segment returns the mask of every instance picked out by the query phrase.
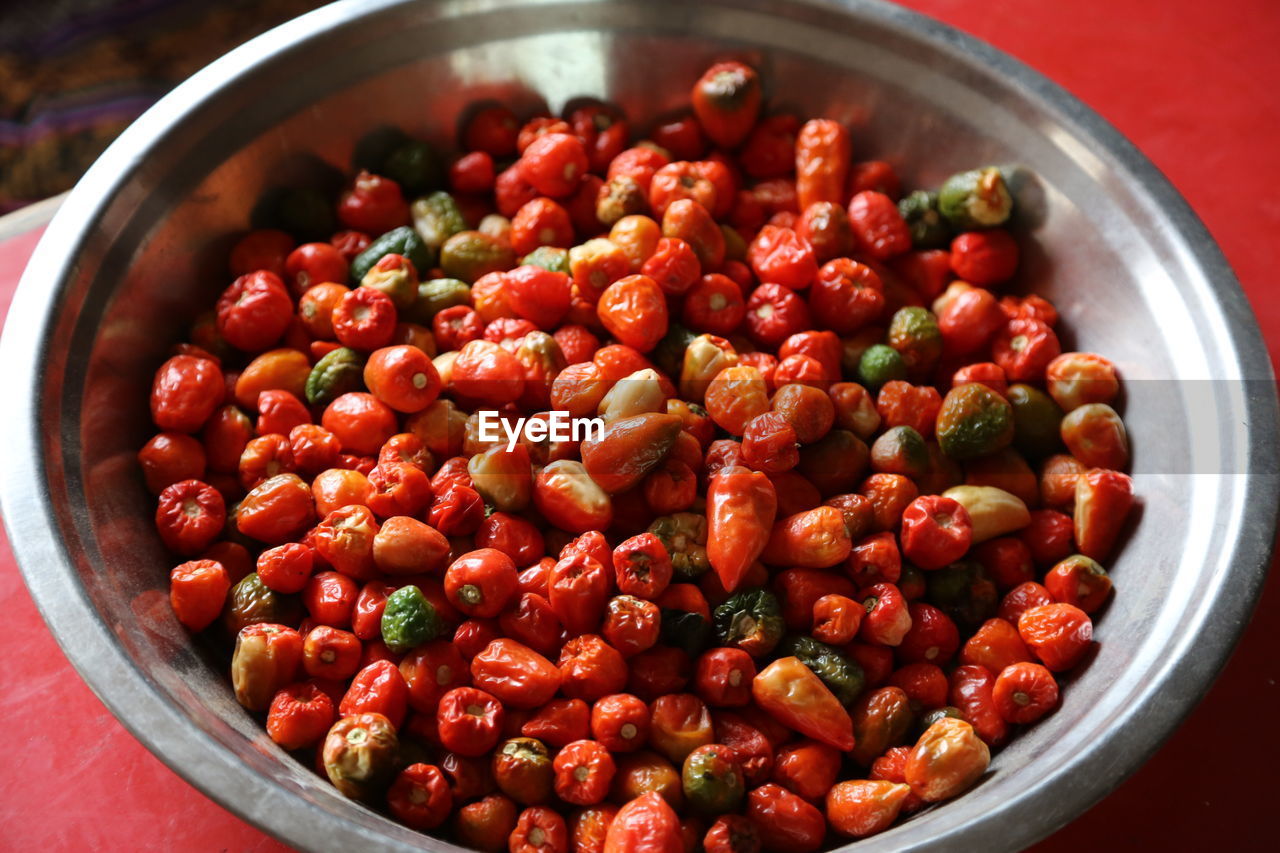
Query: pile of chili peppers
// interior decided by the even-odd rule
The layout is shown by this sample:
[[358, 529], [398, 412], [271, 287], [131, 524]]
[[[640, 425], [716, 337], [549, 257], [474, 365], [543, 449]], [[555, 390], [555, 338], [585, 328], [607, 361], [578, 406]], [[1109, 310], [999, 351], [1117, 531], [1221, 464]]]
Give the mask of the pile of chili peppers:
[[[158, 432], [139, 453], [163, 543], [185, 560], [171, 572], [172, 609], [186, 628], [235, 643], [230, 672], [235, 695], [280, 746], [311, 762], [341, 792], [412, 826], [484, 851], [808, 851], [882, 831], [907, 814], [961, 794], [987, 771], [991, 751], [1059, 704], [1058, 677], [1091, 655], [1093, 614], [1111, 595], [1108, 561], [1133, 499], [1115, 368], [1098, 354], [1061, 352], [1050, 302], [1004, 292], [1019, 268], [1006, 175], [988, 166], [906, 194], [889, 162], [853, 160], [850, 130], [831, 120], [762, 114], [761, 82], [751, 67], [717, 63], [693, 86], [691, 112], [655, 123], [640, 143], [618, 109], [596, 103], [523, 122], [499, 104], [473, 109], [460, 134], [464, 154], [446, 165], [428, 144], [398, 133], [375, 133], [356, 149], [357, 175], [336, 201], [310, 189], [277, 193], [276, 227], [247, 233], [229, 257], [233, 282], [156, 373], [150, 407]], [[552, 411], [603, 421], [603, 432], [578, 443], [527, 432], [486, 438], [480, 415], [550, 421]]]

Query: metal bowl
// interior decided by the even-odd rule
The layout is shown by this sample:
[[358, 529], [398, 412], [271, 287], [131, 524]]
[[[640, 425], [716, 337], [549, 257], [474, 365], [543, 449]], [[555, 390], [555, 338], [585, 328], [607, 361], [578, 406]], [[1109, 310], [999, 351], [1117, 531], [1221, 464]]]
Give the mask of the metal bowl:
[[345, 167], [358, 135], [385, 122], [449, 143], [460, 112], [476, 98], [503, 98], [526, 110], [586, 95], [608, 98], [642, 118], [679, 106], [704, 65], [727, 54], [748, 59], [763, 69], [774, 105], [842, 120], [852, 128], [858, 155], [890, 159], [910, 186], [935, 185], [951, 171], [993, 161], [1015, 170], [1026, 258], [1020, 284], [1052, 297], [1071, 331], [1066, 345], [1108, 354], [1122, 371], [1142, 517], [1112, 567], [1119, 593], [1097, 624], [1098, 652], [1066, 685], [1060, 710], [1014, 740], [973, 791], [861, 844], [859, 849], [1015, 849], [1045, 835], [1093, 804], [1148, 757], [1207, 689], [1248, 618], [1269, 561], [1277, 504], [1277, 414], [1274, 379], [1250, 309], [1222, 256], [1199, 221], [1155, 168], [1096, 115], [1036, 73], [968, 37], [908, 11], [863, 0], [824, 4], [788, 0], [489, 2], [383, 2], [337, 2], [264, 35], [198, 73], [135, 123], [83, 178], [44, 236], [16, 294], [3, 338], [0, 398], [15, 408], [0, 423], [5, 459], [3, 507], [11, 539], [32, 594], [73, 664], [123, 723], [168, 765], [221, 804], [282, 839], [310, 849], [449, 849], [348, 800], [276, 746], [230, 696], [224, 664], [192, 644], [166, 604], [168, 557], [159, 549], [133, 455], [149, 434], [146, 399], [151, 375], [184, 324], [226, 284], [225, 253], [262, 188], [308, 178], [322, 161]]

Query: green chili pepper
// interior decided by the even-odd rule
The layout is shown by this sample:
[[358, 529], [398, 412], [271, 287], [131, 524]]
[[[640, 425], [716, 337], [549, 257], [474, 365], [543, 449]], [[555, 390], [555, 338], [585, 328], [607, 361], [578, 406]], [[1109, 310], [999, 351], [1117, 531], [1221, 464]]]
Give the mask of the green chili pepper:
[[401, 226], [378, 237], [360, 254], [351, 263], [351, 281], [361, 282], [369, 270], [386, 254], [398, 254], [408, 257], [420, 274], [424, 274], [434, 266], [432, 252], [413, 229], [407, 226]]
[[447, 192], [439, 191], [415, 200], [411, 206], [411, 211], [414, 229], [425, 244], [437, 253], [450, 237], [468, 229], [461, 211], [453, 197]]
[[886, 344], [874, 344], [866, 349], [862, 354], [857, 367], [859, 381], [869, 390], [874, 392], [889, 381], [907, 379], [907, 365], [898, 351]]
[[661, 615], [660, 640], [663, 644], [683, 650], [692, 657], [698, 656], [709, 644], [712, 633], [710, 624], [701, 614], [676, 609], [662, 608]]
[[410, 322], [418, 323], [429, 327], [434, 316], [446, 308], [458, 305], [467, 305], [470, 301], [470, 287], [465, 282], [451, 278], [440, 278], [421, 281], [418, 286], [417, 298], [405, 314], [405, 319]]
[[1009, 387], [1006, 397], [1011, 408], [1014, 427], [1013, 445], [1026, 456], [1033, 458], [1042, 458], [1058, 451], [1062, 446], [1060, 425], [1064, 415], [1057, 403], [1048, 395], [1036, 388], [1025, 384], [1014, 384]]
[[781, 648], [782, 654], [794, 656], [817, 675], [842, 704], [847, 706], [856, 700], [865, 687], [865, 676], [860, 666], [833, 648], [810, 637], [797, 635], [784, 639]]
[[338, 227], [333, 212], [333, 200], [314, 187], [278, 187], [268, 191], [260, 198], [251, 215], [251, 220], [255, 227], [280, 229], [289, 233], [300, 241], [327, 241]]
[[926, 591], [926, 584], [924, 572], [912, 564], [903, 562], [899, 579], [897, 585], [904, 598], [908, 601], [913, 601], [924, 596]]
[[669, 325], [667, 334], [661, 339], [650, 355], [657, 366], [668, 375], [676, 377], [680, 376], [687, 347], [697, 336], [685, 327], [672, 321]]
[[353, 154], [352, 163], [354, 171], [366, 170], [378, 174], [383, 174], [384, 165], [393, 152], [413, 140], [402, 130], [393, 126], [380, 126], [363, 135], [356, 143]]
[[940, 189], [938, 196], [938, 209], [952, 226], [960, 230], [999, 226], [1007, 221], [1012, 211], [1013, 201], [1003, 177], [997, 167], [990, 166], [951, 175]]
[[966, 560], [955, 563], [942, 569], [926, 573], [926, 600], [951, 617], [963, 631], [972, 632], [988, 619], [995, 615], [998, 605], [998, 591], [979, 562]]
[[429, 143], [419, 140], [408, 140], [394, 149], [382, 163], [380, 174], [397, 182], [405, 195], [411, 197], [435, 189], [444, 183], [444, 169], [439, 155]]
[[980, 383], [968, 383], [951, 389], [944, 399], [936, 421], [937, 440], [943, 453], [952, 458], [964, 460], [993, 453], [1006, 447], [1012, 442], [1014, 435], [1013, 411], [1008, 401], [994, 390]]
[[682, 770], [682, 785], [686, 801], [693, 810], [708, 815], [718, 815], [737, 811], [745, 794], [745, 784], [743, 772], [732, 749], [722, 744], [711, 744], [697, 748], [686, 757]]
[[917, 190], [907, 195], [898, 202], [899, 211], [908, 226], [914, 248], [919, 250], [945, 248], [951, 239], [952, 231], [948, 223], [938, 210], [938, 193], [933, 191]]
[[762, 588], [751, 588], [736, 593], [715, 609], [713, 614], [717, 638], [722, 645], [742, 649], [754, 657], [762, 657], [770, 653], [777, 645], [783, 634], [784, 625], [778, 600], [771, 592]]
[[482, 232], [469, 230], [456, 233], [447, 239], [440, 252], [440, 265], [445, 275], [472, 283], [487, 273], [509, 270], [517, 264], [513, 249], [495, 238]]
[[917, 430], [910, 426], [903, 425], [890, 428], [879, 436], [871, 446], [870, 457], [872, 470], [878, 473], [900, 474], [915, 479], [925, 476], [929, 471], [931, 462], [926, 442]]
[[364, 360], [355, 350], [341, 347], [322, 356], [312, 368], [305, 385], [305, 393], [308, 403], [319, 406], [326, 405], [345, 393], [363, 390], [364, 386], [363, 378]]
[[277, 206], [277, 211], [282, 227], [300, 239], [309, 240], [328, 240], [337, 228], [337, 223], [333, 213], [333, 202], [317, 189], [308, 187], [288, 190], [280, 196]]
[[893, 315], [887, 334], [887, 343], [901, 355], [909, 377], [924, 377], [932, 372], [942, 354], [943, 344], [936, 316], [925, 307], [909, 306], [899, 310]]
[[224, 624], [230, 634], [236, 636], [245, 626], [262, 623], [294, 624], [301, 607], [295, 597], [276, 592], [267, 587], [255, 571], [239, 581], [230, 591], [224, 614]]
[[520, 260], [520, 264], [540, 267], [549, 271], [570, 274], [569, 257], [568, 250], [552, 246], [539, 246]]
[[917, 738], [936, 722], [944, 718], [963, 719], [963, 715], [959, 709], [953, 706], [944, 706], [923, 712], [918, 719], [915, 732]]
[[747, 257], [748, 244], [737, 230], [728, 224], [720, 224], [720, 229], [724, 237], [725, 247], [725, 260], [746, 261]]
[[695, 580], [703, 575], [710, 567], [706, 552], [707, 526], [705, 516], [695, 513], [684, 512], [656, 518], [648, 530], [658, 537], [671, 557], [674, 574], [682, 581]]
[[390, 269], [382, 269], [377, 266], [369, 270], [359, 284], [379, 291], [390, 298], [398, 311], [406, 311], [418, 298], [418, 282], [415, 269], [411, 271], [407, 265], [399, 264]]
[[409, 585], [396, 590], [388, 597], [381, 621], [382, 640], [393, 653], [402, 653], [433, 639], [439, 634], [442, 624], [437, 611], [417, 586]]

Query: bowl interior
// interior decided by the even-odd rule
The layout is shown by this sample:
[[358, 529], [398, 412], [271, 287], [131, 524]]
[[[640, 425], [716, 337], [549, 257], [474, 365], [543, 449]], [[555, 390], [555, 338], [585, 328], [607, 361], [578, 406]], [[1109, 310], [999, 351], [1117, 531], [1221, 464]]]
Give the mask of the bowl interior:
[[[168, 610], [166, 577], [171, 561], [159, 548], [133, 455], [149, 435], [147, 397], [151, 375], [191, 319], [229, 283], [225, 255], [264, 188], [326, 180], [349, 165], [355, 140], [373, 126], [391, 124], [450, 148], [460, 115], [475, 99], [502, 99], [527, 115], [587, 95], [619, 103], [637, 124], [685, 104], [690, 84], [710, 61], [728, 56], [747, 59], [764, 71], [771, 106], [840, 120], [852, 128], [856, 158], [890, 160], [908, 187], [934, 186], [954, 170], [992, 162], [1014, 171], [1025, 260], [1016, 286], [1048, 295], [1064, 317], [1064, 346], [1106, 353], [1121, 369], [1142, 517], [1110, 569], [1119, 592], [1097, 622], [1097, 655], [1069, 679], [1060, 709], [998, 754], [987, 779], [959, 801], [921, 814], [862, 847], [908, 849], [940, 842], [1016, 848], [1073, 817], [1146, 756], [1204, 687], [1239, 627], [1205, 624], [1207, 610], [1239, 567], [1243, 510], [1254, 452], [1241, 424], [1254, 396], [1273, 394], [1265, 361], [1243, 368], [1229, 331], [1239, 309], [1221, 301], [1234, 285], [1216, 253], [1187, 238], [1203, 232], [1158, 177], [1109, 130], [1016, 66], [910, 14], [859, 2], [843, 8], [766, 2], [686, 4], [633, 2], [379, 4], [357, 17], [354, 4], [335, 4], [257, 40], [198, 76], [140, 121], [85, 179], [48, 235], [28, 276], [56, 282], [41, 343], [34, 426], [56, 540], [49, 553], [69, 565], [100, 625], [82, 630], [85, 643], [105, 633], [146, 689], [127, 695], [87, 670], [86, 676], [135, 732], [219, 801], [300, 846], [327, 848], [375, 838], [387, 846], [422, 846], [423, 838], [350, 801], [275, 746], [233, 699], [223, 662], [192, 644]], [[46, 614], [57, 568], [31, 565], [36, 546], [17, 545]], [[161, 735], [185, 720], [195, 724], [185, 744]], [[59, 635], [76, 658], [74, 625]], [[1208, 634], [1214, 653], [1188, 656]], [[1160, 685], [1177, 698], [1152, 701]]]

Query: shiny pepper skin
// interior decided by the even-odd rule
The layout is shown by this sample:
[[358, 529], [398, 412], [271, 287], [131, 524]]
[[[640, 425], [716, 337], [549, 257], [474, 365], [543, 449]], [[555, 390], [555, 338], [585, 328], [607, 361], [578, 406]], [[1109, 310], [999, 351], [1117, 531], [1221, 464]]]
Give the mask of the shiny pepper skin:
[[473, 682], [477, 687], [490, 692], [504, 703], [516, 708], [536, 708], [546, 703], [560, 687], [560, 672], [552, 663], [526, 646], [507, 638], [501, 638], [493, 641], [471, 661], [471, 673]]
[[846, 752], [855, 746], [852, 722], [848, 714], [818, 677], [795, 657], [785, 657], [772, 663], [757, 675], [753, 682], [753, 695], [757, 703], [779, 722], [814, 739]]
[[647, 413], [621, 419], [607, 425], [600, 438], [584, 441], [581, 448], [582, 460], [588, 474], [602, 488], [611, 494], [623, 492], [639, 484], [647, 474], [657, 466], [675, 442], [683, 423], [678, 416], [661, 413]]
[[711, 744], [697, 748], [686, 757], [683, 766], [682, 779], [686, 800], [694, 811], [709, 815], [716, 815], [737, 810], [745, 794], [745, 783], [735, 749], [721, 744]]
[[912, 791], [926, 802], [936, 802], [956, 796], [972, 785], [986, 770], [990, 760], [990, 753], [987, 745], [976, 735], [972, 726], [963, 720], [944, 717], [932, 725], [921, 737], [909, 755], [906, 766], [906, 780]]
[[898, 815], [911, 790], [907, 785], [883, 781], [861, 780], [849, 780], [837, 784], [825, 794], [827, 819], [835, 830], [843, 835], [860, 838], [880, 832], [889, 827]]
[[796, 139], [796, 185], [798, 206], [802, 211], [819, 202], [842, 203], [845, 199], [845, 191], [851, 156], [851, 143], [848, 131], [838, 123], [827, 119], [815, 119], [807, 122], [801, 127]]
[[765, 475], [740, 466], [729, 466], [711, 479], [707, 494], [707, 558], [727, 592], [736, 590], [747, 571], [768, 543], [777, 507], [776, 492]]
[[801, 853], [812, 853], [820, 848], [826, 832], [826, 823], [821, 812], [808, 802], [778, 785], [769, 783], [755, 789], [748, 794], [747, 814], [758, 828], [765, 849]]
[[159, 494], [155, 516], [156, 526], [161, 538], [169, 549], [185, 556], [193, 556], [205, 550], [221, 532], [226, 520], [225, 502], [221, 494], [208, 484], [193, 479], [178, 482], [168, 486]]
[[755, 70], [739, 62], [722, 62], [711, 66], [696, 83], [692, 91], [691, 102], [699, 123], [706, 135], [719, 147], [732, 150], [745, 139], [755, 122], [760, 109], [762, 95], [759, 77]]
[[1051, 670], [1056, 672], [1071, 669], [1084, 657], [1092, 644], [1092, 621], [1082, 609], [1066, 603], [1053, 603], [1032, 608], [1022, 613], [1018, 620], [1018, 633], [1034, 654]]
[[939, 569], [965, 556], [972, 541], [973, 530], [969, 515], [964, 506], [952, 499], [940, 496], [922, 496], [913, 501], [903, 513], [901, 535], [903, 555], [922, 569]]
[[685, 849], [679, 821], [675, 813], [659, 794], [651, 791], [640, 796], [623, 805], [610, 825], [605, 842], [604, 853], [682, 853]]
[[1132, 479], [1121, 472], [1092, 468], [1077, 478], [1074, 493], [1074, 522], [1076, 541], [1081, 553], [1096, 560], [1107, 560], [1134, 501]]
[[152, 420], [161, 429], [189, 433], [198, 431], [212, 415], [222, 402], [226, 387], [216, 361], [189, 355], [176, 355], [165, 362], [157, 372], [153, 381], [150, 400]]
[[496, 616], [513, 597], [517, 584], [517, 574], [515, 566], [510, 557], [496, 549], [484, 548], [464, 554], [452, 563], [446, 572], [444, 588], [451, 604], [465, 614], [473, 617], [488, 618]]
[[655, 601], [671, 581], [673, 574], [671, 558], [661, 540], [652, 533], [647, 532], [630, 538], [615, 548], [612, 555], [612, 564], [614, 568], [617, 588], [622, 594]]
[[772, 565], [822, 568], [837, 565], [849, 556], [852, 546], [842, 513], [834, 507], [823, 506], [782, 519], [774, 527], [759, 558]]
[[460, 687], [449, 691], [440, 699], [436, 712], [437, 729], [442, 744], [451, 751], [464, 756], [480, 756], [489, 752], [496, 744], [501, 734], [505, 713], [502, 703], [491, 694], [479, 689], [470, 687]]
[[593, 805], [602, 801], [608, 792], [616, 770], [614, 761], [608, 750], [596, 741], [583, 739], [566, 745], [557, 755], [554, 762], [556, 795], [566, 802], [579, 806]]
[[189, 630], [199, 632], [218, 620], [232, 583], [224, 566], [214, 560], [203, 559], [184, 563], [174, 568], [170, 574], [170, 602], [179, 621]]
[[294, 629], [281, 625], [266, 623], [247, 626], [238, 633], [231, 668], [233, 685], [237, 701], [249, 710], [267, 710], [277, 690], [292, 682], [300, 667], [302, 658], [302, 638]]

